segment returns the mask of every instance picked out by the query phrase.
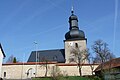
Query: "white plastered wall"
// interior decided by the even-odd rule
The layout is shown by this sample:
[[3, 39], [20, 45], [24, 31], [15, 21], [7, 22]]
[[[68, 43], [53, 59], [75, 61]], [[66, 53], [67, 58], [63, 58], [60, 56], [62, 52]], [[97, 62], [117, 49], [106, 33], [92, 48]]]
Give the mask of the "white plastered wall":
[[[25, 79], [33, 77], [35, 77], [36, 67], [36, 65], [26, 65], [22, 64], [24, 65], [21, 64], [19, 65], [3, 65], [2, 68], [3, 68], [2, 73], [2, 78], [5, 79]], [[46, 74], [45, 73], [46, 70], [44, 65], [37, 65], [37, 72], [36, 77], [42, 77]], [[50, 70], [51, 70], [54, 65], [55, 67], [55, 64], [48, 64], [48, 76], [50, 76]], [[4, 78], [4, 73], [6, 73], [6, 75]], [[29, 75], [27, 75], [27, 72], [29, 72]]]
[[[3, 66], [2, 74], [2, 78], [11, 79], [25, 79], [33, 77], [35, 77], [34, 73], [35, 73], [35, 69], [36, 65], [3, 65], [2, 68]], [[72, 66], [66, 66], [66, 64], [65, 64], [62, 66], [57, 65], [57, 66], [60, 70], [63, 75], [75, 76], [79, 76], [79, 74], [78, 67], [73, 65], [74, 66], [70, 65]], [[37, 68], [37, 76], [36, 77], [44, 77], [45, 73], [45, 67], [41, 66], [43, 65], [38, 65]], [[90, 65], [84, 65], [86, 66], [82, 66], [82, 75], [91, 75], [92, 73]], [[49, 64], [48, 67], [49, 65], [48, 70], [48, 76], [51, 76], [51, 74], [50, 74], [54, 66], [55, 69], [56, 65], [57, 64]], [[27, 77], [27, 72], [31, 67], [32, 69], [33, 70], [29, 72], [31, 72]], [[94, 65], [94, 70], [95, 68], [99, 65]], [[4, 72], [6, 72], [6, 77], [4, 77]]]

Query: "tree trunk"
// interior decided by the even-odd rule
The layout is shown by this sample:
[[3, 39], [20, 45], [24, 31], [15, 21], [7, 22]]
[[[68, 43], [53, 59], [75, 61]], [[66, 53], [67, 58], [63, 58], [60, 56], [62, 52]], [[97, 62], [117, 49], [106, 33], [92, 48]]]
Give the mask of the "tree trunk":
[[78, 56], [78, 57], [78, 63], [79, 71], [79, 75], [82, 76], [81, 67], [82, 69], [81, 60], [80, 56]]
[[46, 67], [45, 77], [47, 77], [47, 70], [48, 72], [47, 68], [48, 70], [47, 66], [47, 62], [45, 67]]
[[92, 75], [94, 75], [93, 72], [94, 67], [93, 67], [91, 63], [90, 65], [92, 73]]
[[79, 69], [79, 75], [82, 76], [81, 67], [79, 66], [78, 65]]

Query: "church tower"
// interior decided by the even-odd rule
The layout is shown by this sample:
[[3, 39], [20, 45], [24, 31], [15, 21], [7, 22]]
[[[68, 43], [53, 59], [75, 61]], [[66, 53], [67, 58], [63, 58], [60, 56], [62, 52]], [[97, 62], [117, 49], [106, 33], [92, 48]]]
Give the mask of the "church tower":
[[74, 15], [74, 12], [72, 8], [71, 15], [69, 18], [69, 23], [70, 27], [69, 25], [69, 30], [65, 35], [64, 45], [65, 47], [65, 57], [66, 63], [69, 63], [71, 61], [69, 60], [71, 56], [71, 50], [74, 48], [76, 48], [76, 46], [80, 48], [81, 51], [86, 49], [86, 45], [87, 39], [86, 40], [85, 35], [83, 31], [81, 30], [79, 30], [78, 23], [78, 19], [76, 15]]

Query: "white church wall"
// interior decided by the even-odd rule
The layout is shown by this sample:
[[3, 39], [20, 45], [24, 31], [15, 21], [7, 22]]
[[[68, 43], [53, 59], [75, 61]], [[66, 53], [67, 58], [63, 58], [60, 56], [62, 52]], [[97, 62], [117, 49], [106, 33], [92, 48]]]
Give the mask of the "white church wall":
[[[73, 66], [75, 65], [71, 66], [73, 65], [69, 66], [59, 66], [59, 67], [62, 72], [62, 74], [72, 76], [79, 76], [79, 70], [78, 66]], [[92, 75], [92, 71], [90, 65], [89, 65], [82, 66], [82, 70], [81, 68], [82, 72], [82, 76], [88, 75]], [[99, 65], [94, 65], [94, 69], [96, 69], [98, 66]]]
[[[21, 64], [17, 65], [19, 64], [15, 65], [15, 64], [10, 65], [12, 64], [7, 65], [9, 64], [5, 65], [5, 64], [1, 67], [3, 68], [2, 73], [2, 78], [7, 79], [25, 79], [33, 77], [35, 77], [36, 70], [37, 70], [37, 74], [36, 77], [43, 77], [45, 74], [45, 69], [46, 71], [45, 66], [46, 65], [37, 65], [37, 67], [36, 69], [36, 65], [32, 65], [28, 64], [27, 65], [23, 64], [25, 65]], [[50, 69], [54, 66], [56, 65], [54, 64], [48, 64], [48, 76], [50, 76]], [[6, 72], [6, 76], [5, 74]], [[30, 74], [27, 74], [28, 73]]]
[[[19, 64], [21, 65], [6, 65], [4, 64], [2, 68], [3, 68], [2, 73], [2, 78], [9, 79], [24, 79], [28, 78], [35, 77], [35, 75], [36, 65], [31, 65], [29, 64], [25, 65]], [[57, 68], [58, 66], [63, 75], [75, 76], [79, 76], [78, 67], [74, 65], [69, 65], [63, 64], [62, 66], [58, 64], [52, 64], [48, 64], [48, 76], [51, 76], [51, 72], [54, 66], [55, 68], [56, 66], [57, 65]], [[45, 76], [45, 72], [46, 70], [44, 66], [45, 65], [37, 65], [37, 73], [36, 77], [43, 77]], [[91, 69], [89, 65], [86, 65], [82, 67], [82, 75], [91, 75]], [[95, 68], [99, 65], [94, 65], [94, 69]], [[27, 75], [27, 73], [29, 70], [29, 75]]]

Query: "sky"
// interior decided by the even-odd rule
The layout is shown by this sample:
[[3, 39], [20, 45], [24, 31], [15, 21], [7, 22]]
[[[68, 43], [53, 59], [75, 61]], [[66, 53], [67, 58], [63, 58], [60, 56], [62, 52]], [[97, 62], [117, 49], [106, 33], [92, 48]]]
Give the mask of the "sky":
[[[69, 25], [68, 21], [69, 17], [71, 14], [71, 8], [73, 5], [74, 9], [74, 14], [77, 15], [78, 19], [79, 29], [83, 30], [87, 39], [87, 47], [90, 48], [96, 40], [100, 39], [107, 43], [110, 50], [116, 57], [120, 57], [120, 35], [119, 37], [120, 31], [120, 0], [0, 0], [0, 42], [6, 55], [6, 59], [5, 57], [4, 62], [12, 55], [16, 57], [17, 57], [18, 60], [23, 61], [27, 61], [29, 56], [30, 56], [31, 51], [40, 50], [59, 49], [63, 49], [64, 47], [65, 33], [69, 31]], [[36, 46], [34, 42], [38, 42]]]

